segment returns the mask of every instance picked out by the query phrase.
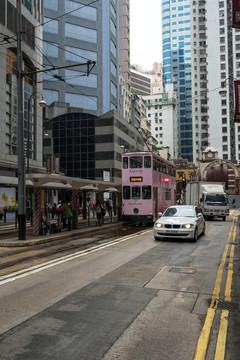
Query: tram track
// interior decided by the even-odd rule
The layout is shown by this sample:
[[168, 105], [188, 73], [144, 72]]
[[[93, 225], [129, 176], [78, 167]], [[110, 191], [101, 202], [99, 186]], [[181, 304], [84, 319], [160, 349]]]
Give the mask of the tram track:
[[12, 273], [10, 272], [20, 271], [32, 265], [39, 265], [43, 262], [56, 260], [62, 256], [66, 256], [77, 253], [77, 252], [87, 250], [92, 247], [101, 246], [117, 239], [130, 235], [134, 235], [147, 230], [144, 228], [129, 227], [127, 230], [127, 228], [104, 231], [104, 228], [96, 234], [92, 234], [89, 236], [82, 236], [77, 239], [71, 239], [71, 238], [45, 244], [34, 245], [30, 247], [7, 249], [6, 251], [2, 251], [0, 257], [0, 277]]

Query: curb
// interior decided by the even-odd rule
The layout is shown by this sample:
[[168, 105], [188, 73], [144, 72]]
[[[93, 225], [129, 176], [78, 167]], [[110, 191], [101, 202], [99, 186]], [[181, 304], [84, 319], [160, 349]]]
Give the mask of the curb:
[[13, 238], [10, 240], [4, 241], [6, 240], [0, 240], [0, 248], [3, 247], [22, 247], [48, 243], [60, 240], [69, 240], [79, 236], [95, 232], [98, 230], [102, 232], [106, 229], [117, 228], [123, 226], [123, 222], [115, 222], [117, 223], [105, 224], [101, 229], [97, 226], [91, 227], [86, 227], [79, 229], [69, 231], [71, 232], [65, 231], [60, 232], [62, 233], [46, 235], [41, 235], [41, 237], [34, 238], [23, 240], [18, 240], [17, 238]]

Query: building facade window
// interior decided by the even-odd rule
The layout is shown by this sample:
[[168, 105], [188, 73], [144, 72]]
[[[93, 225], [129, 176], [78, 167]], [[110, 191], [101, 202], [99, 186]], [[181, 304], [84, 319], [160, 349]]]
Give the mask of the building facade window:
[[[97, 19], [97, 9], [93, 7], [71, 0], [66, 0], [65, 2], [66, 12], [71, 12], [71, 15], [79, 17], [85, 19], [93, 21], [96, 21]], [[48, 2], [48, 1], [49, 0], [45, 1]]]
[[76, 39], [93, 43], [97, 43], [97, 31], [93, 29], [88, 28], [78, 25], [71, 24], [69, 23], [65, 23], [65, 33], [66, 37], [68, 37]]
[[51, 33], [52, 34], [58, 34], [58, 22], [57, 20], [53, 20], [50, 18], [45, 17], [44, 20], [44, 31], [47, 32]]

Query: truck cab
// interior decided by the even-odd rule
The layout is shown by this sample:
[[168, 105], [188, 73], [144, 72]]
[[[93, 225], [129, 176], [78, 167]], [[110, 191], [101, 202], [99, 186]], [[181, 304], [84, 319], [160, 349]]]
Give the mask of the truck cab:
[[203, 214], [205, 218], [216, 217], [221, 217], [224, 222], [229, 214], [229, 202], [227, 194], [223, 192], [211, 192], [207, 191], [206, 193], [205, 191], [201, 193], [200, 198], [200, 202]]

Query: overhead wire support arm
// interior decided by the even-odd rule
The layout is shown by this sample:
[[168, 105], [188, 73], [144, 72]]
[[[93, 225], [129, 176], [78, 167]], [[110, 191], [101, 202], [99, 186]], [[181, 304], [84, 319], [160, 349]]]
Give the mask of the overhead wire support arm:
[[[75, 67], [78, 66], [82, 66], [87, 65], [87, 76], [88, 76], [96, 64], [96, 61], [95, 61], [90, 60], [85, 63], [79, 63], [70, 65], [60, 66], [54, 66], [50, 68], [46, 69], [30, 71], [31, 72], [22, 72], [21, 74], [22, 76], [29, 75], [46, 72], [56, 70], [62, 69]], [[91, 69], [90, 67], [91, 64]]]

